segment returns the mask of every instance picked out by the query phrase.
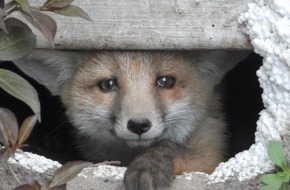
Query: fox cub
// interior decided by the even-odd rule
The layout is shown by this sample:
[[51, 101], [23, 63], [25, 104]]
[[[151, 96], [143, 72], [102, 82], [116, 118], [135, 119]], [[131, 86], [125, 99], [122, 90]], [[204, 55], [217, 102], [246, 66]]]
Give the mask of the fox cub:
[[128, 166], [124, 179], [126, 190], [143, 190], [168, 189], [175, 175], [191, 171], [199, 171], [211, 173], [218, 164], [223, 160], [226, 147], [225, 124], [220, 103], [220, 97], [217, 86], [225, 73], [246, 56], [248, 52], [224, 51], [215, 50], [211, 51], [179, 52], [159, 51], [90, 51], [82, 52], [47, 50], [36, 50], [29, 55], [14, 62], [21, 70], [48, 88], [53, 95], [60, 95], [67, 110], [67, 114], [77, 131], [76, 142], [84, 159], [95, 162], [107, 160], [119, 160], [124, 165]]

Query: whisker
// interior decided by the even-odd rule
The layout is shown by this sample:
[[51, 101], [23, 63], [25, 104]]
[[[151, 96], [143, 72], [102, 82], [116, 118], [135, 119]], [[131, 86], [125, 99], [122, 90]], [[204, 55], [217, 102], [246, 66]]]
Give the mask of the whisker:
[[64, 126], [64, 124], [68, 122], [68, 119], [65, 119], [65, 120], [60, 123], [60, 124], [47, 134], [42, 137], [48, 137], [52, 135], [57, 132], [60, 128]]

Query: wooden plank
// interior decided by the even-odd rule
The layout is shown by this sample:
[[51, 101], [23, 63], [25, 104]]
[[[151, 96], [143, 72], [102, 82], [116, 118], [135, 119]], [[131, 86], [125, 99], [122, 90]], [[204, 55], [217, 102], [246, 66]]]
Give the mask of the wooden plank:
[[[57, 35], [55, 41], [57, 48], [68, 49], [170, 49], [199, 49], [204, 48], [208, 49], [217, 48], [246, 49], [252, 49], [248, 37], [241, 32], [238, 25], [237, 19], [239, 15], [247, 10], [247, 3], [252, 0], [78, 0], [73, 3], [81, 8], [90, 15], [94, 22], [90, 22], [79, 18], [73, 18], [50, 14], [57, 21], [58, 27]], [[50, 48], [45, 38], [37, 32], [37, 36], [38, 40], [37, 47], [42, 48]], [[45, 1], [39, 0], [31, 0], [32, 4], [40, 5]]]

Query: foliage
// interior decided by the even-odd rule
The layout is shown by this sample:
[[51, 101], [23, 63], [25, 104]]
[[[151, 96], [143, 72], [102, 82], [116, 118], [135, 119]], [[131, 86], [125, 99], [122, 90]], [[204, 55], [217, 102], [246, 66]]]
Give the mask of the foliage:
[[270, 159], [278, 168], [278, 172], [274, 174], [266, 174], [262, 176], [261, 176], [260, 180], [266, 185], [259, 190], [287, 190], [287, 186], [290, 180], [290, 171], [286, 161], [284, 152], [282, 147], [280, 143], [276, 141], [270, 141], [268, 145], [268, 155]]
[[17, 120], [13, 112], [8, 109], [4, 108], [0, 108], [0, 143], [4, 144], [4, 148], [0, 148], [0, 159], [2, 162], [6, 162], [9, 158], [9, 157], [13, 156], [17, 149], [22, 147], [24, 142], [26, 141], [35, 125], [37, 120], [37, 116], [35, 115], [30, 116], [26, 118], [19, 129], [18, 125]]
[[17, 59], [22, 57], [32, 50], [36, 44], [36, 38], [29, 27], [27, 25], [20, 21], [16, 19], [12, 18], [9, 18], [5, 20], [5, 26], [7, 33], [6, 32], [2, 30], [0, 33], [0, 60], [12, 60]]
[[49, 16], [41, 12], [50, 11], [59, 14], [67, 16], [74, 16], [83, 18], [88, 20], [92, 19], [80, 8], [71, 4], [74, 0], [49, 0], [39, 7], [34, 7], [30, 6], [27, 0], [13, 0], [5, 4], [5, 0], [0, 0], [0, 60], [13, 60], [17, 59], [30, 52], [35, 46], [36, 42], [36, 38], [29, 27], [24, 23], [15, 18], [7, 18], [7, 16], [16, 11], [20, 11], [23, 17], [42, 33], [48, 40], [52, 46], [57, 29], [56, 22]]
[[[89, 16], [80, 8], [70, 4], [75, 0], [47, 0], [41, 7], [34, 7], [29, 4], [27, 0], [12, 0], [7, 3], [3, 0], [0, 0], [0, 65], [2, 61], [12, 61], [20, 58], [31, 52], [36, 47], [36, 36], [27, 24], [9, 15], [18, 10], [25, 19], [43, 34], [47, 39], [53, 48], [54, 44], [54, 39], [57, 29], [56, 22], [49, 16], [43, 13], [43, 11], [48, 11], [67, 16], [74, 16], [86, 19], [91, 20]], [[11, 157], [13, 157], [16, 151], [24, 146], [24, 142], [28, 139], [38, 119], [40, 122], [40, 104], [36, 90], [23, 78], [15, 73], [4, 69], [0, 69], [0, 87], [13, 96], [23, 101], [32, 109], [35, 114], [26, 118], [19, 129], [17, 120], [13, 112], [5, 108], [0, 108], [0, 161], [6, 164], [17, 181], [21, 183], [7, 161]], [[89, 166], [91, 162], [75, 161], [64, 164], [61, 168], [57, 170], [52, 180], [47, 185], [42, 186], [36, 181], [32, 180], [27, 184], [22, 185], [16, 188], [18, 190], [37, 190], [41, 189], [45, 190], [64, 189], [67, 182], [73, 178], [85, 167]]]
[[[8, 18], [9, 15], [16, 11], [22, 13], [23, 18], [29, 22], [43, 34], [47, 38], [53, 48], [54, 43], [53, 43], [57, 28], [56, 22], [49, 16], [41, 12], [49, 11], [68, 16], [75, 16], [84, 18], [88, 20], [92, 20], [90, 18], [82, 9], [71, 4], [74, 0], [47, 0], [41, 7], [34, 7], [30, 6], [27, 0], [13, 0], [6, 4], [4, 0], [0, 0], [0, 61], [12, 61], [21, 58], [33, 50], [36, 45], [36, 37], [27, 24], [15, 18]], [[0, 87], [15, 97], [25, 102], [38, 116], [40, 121], [40, 109], [39, 102], [36, 91], [34, 90], [32, 86], [21, 77], [17, 76], [17, 74], [1, 69], [0, 72]]]
[[72, 161], [66, 163], [56, 171], [51, 181], [46, 185], [41, 186], [37, 181], [31, 181], [27, 184], [22, 185], [14, 189], [17, 190], [41, 190], [39, 189], [46, 190], [52, 190], [57, 188], [59, 190], [63, 189], [65, 190], [66, 188], [66, 183], [73, 179], [75, 177], [86, 167], [93, 165], [91, 162], [77, 161]]
[[95, 164], [91, 163], [92, 162], [78, 161], [72, 161], [66, 163], [55, 172], [53, 178], [45, 185], [41, 185], [36, 181], [31, 180], [28, 184], [25, 184], [18, 187], [13, 190], [65, 190], [66, 188], [66, 184], [71, 180], [77, 176], [84, 168], [89, 167], [96, 167], [100, 165], [104, 165], [111, 164], [118, 165], [121, 163], [118, 161], [107, 161]]
[[13, 96], [24, 102], [28, 105], [30, 106], [30, 107], [38, 117], [40, 121], [40, 103], [38, 97], [37, 92], [25, 79], [13, 72], [4, 69], [0, 69], [0, 87]]
[[[4, 145], [2, 149], [0, 145], [0, 161], [7, 164], [11, 172], [17, 181], [21, 183], [20, 181], [7, 162], [8, 159], [14, 155], [16, 151], [24, 146], [24, 142], [28, 139], [37, 121], [37, 116], [33, 115], [26, 118], [19, 129], [18, 125], [17, 120], [13, 112], [8, 109], [0, 107], [0, 143]], [[56, 171], [53, 177], [49, 182], [44, 185], [40, 185], [37, 181], [31, 179], [28, 183], [15, 188], [15, 190], [52, 190], [56, 189], [61, 190], [66, 190], [66, 183], [74, 178], [85, 168], [89, 166], [96, 166], [106, 164], [121, 164], [117, 161], [106, 162], [94, 164], [90, 162], [80, 161], [72, 161], [66, 163]]]

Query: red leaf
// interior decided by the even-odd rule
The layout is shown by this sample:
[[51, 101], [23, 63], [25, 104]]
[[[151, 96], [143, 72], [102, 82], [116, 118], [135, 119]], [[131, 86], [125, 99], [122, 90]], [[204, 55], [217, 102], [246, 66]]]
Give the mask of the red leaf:
[[55, 10], [64, 8], [70, 5], [74, 0], [49, 0], [39, 9], [44, 10]]
[[68, 6], [62, 9], [56, 10], [54, 10], [54, 12], [62, 15], [69, 16], [80, 17], [90, 21], [93, 21], [86, 12], [85, 12], [80, 8], [76, 6], [72, 5]]
[[56, 23], [51, 17], [47, 16], [47, 15], [35, 10], [31, 10], [31, 16], [27, 14], [25, 14], [28, 21], [34, 25], [45, 37], [46, 35], [46, 37], [52, 46], [54, 46], [54, 38], [56, 33], [57, 27]]
[[37, 121], [37, 115], [33, 115], [28, 117], [27, 117], [22, 124], [20, 128], [19, 134], [18, 136], [17, 143], [18, 145], [22, 145], [27, 139], [30, 135]]
[[41, 190], [41, 187], [38, 182], [34, 181], [33, 182], [29, 184], [25, 184], [15, 188], [14, 190]]
[[14, 145], [15, 144], [18, 136], [18, 125], [17, 120], [13, 112], [8, 109], [4, 108], [0, 108], [0, 143], [1, 141], [4, 145], [5, 146], [9, 144], [10, 143]]
[[49, 188], [52, 188], [60, 186], [65, 184], [71, 180], [79, 174], [84, 168], [89, 166], [93, 164], [89, 162], [79, 161], [73, 161], [65, 163], [61, 168], [60, 168], [57, 170], [52, 180], [49, 185]]

